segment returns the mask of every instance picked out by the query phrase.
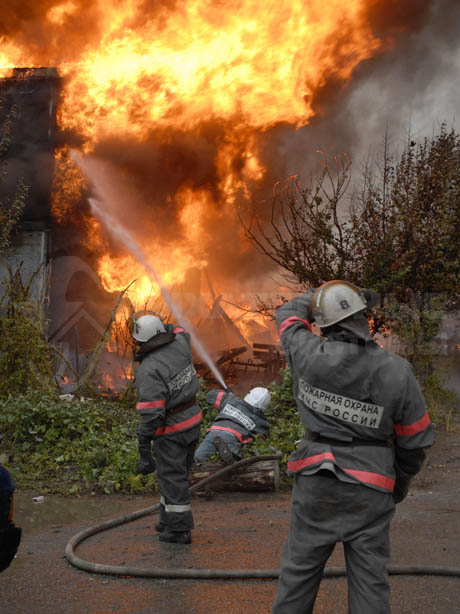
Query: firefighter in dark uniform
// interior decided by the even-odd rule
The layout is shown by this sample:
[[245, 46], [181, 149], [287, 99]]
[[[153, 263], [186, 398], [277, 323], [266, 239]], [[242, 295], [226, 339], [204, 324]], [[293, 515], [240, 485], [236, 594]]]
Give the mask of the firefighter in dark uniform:
[[[134, 321], [133, 336], [140, 344], [136, 360], [140, 362], [136, 372], [136, 386], [138, 394], [137, 410], [142, 418], [137, 430], [140, 457], [138, 472], [146, 474], [157, 469], [160, 491], [160, 519], [156, 527], [160, 541], [186, 544], [191, 543], [191, 530], [194, 526], [188, 484], [188, 474], [193, 461], [195, 449], [200, 437], [200, 424], [202, 420], [202, 411], [195, 397], [199, 389], [199, 382], [193, 363], [189, 334], [181, 327], [165, 324], [154, 315], [143, 315]], [[151, 445], [154, 440], [155, 462], [152, 457]]]
[[[426, 411], [424, 400], [410, 364], [402, 358], [378, 346], [371, 337], [364, 309], [376, 302], [376, 294], [340, 280], [334, 280], [293, 299], [277, 309], [277, 325], [293, 379], [294, 393], [302, 421], [306, 429], [306, 437], [290, 457], [288, 469], [294, 480], [290, 531], [281, 556], [281, 568], [273, 614], [312, 614], [324, 567], [337, 542], [343, 542], [347, 570], [348, 592], [348, 611], [352, 614], [387, 614], [390, 610], [390, 592], [386, 567], [389, 557], [389, 526], [395, 507], [407, 494], [411, 478], [421, 469], [425, 456], [425, 449], [433, 445], [433, 427]], [[313, 320], [321, 328], [321, 336], [311, 333]]]
[[4, 466], [0, 465], [0, 573], [9, 567], [17, 552], [21, 538], [21, 529], [15, 526], [13, 519], [14, 497], [15, 486], [9, 472]]
[[264, 387], [253, 387], [245, 396], [243, 400], [228, 390], [211, 390], [207, 393], [206, 402], [219, 410], [218, 415], [195, 453], [195, 461], [199, 463], [204, 462], [213, 454], [218, 453], [221, 459], [226, 463], [231, 463], [242, 459], [242, 446], [252, 441], [257, 434], [264, 438], [268, 437], [270, 428], [265, 412], [271, 401], [270, 391]]

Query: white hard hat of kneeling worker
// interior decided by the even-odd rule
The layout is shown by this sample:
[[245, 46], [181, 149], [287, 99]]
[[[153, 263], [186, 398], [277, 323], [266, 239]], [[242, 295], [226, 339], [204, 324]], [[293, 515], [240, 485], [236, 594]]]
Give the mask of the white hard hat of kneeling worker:
[[270, 393], [268, 389], [263, 387], [255, 387], [249, 391], [244, 398], [245, 402], [254, 407], [262, 410], [266, 410], [271, 402], [271, 397]]

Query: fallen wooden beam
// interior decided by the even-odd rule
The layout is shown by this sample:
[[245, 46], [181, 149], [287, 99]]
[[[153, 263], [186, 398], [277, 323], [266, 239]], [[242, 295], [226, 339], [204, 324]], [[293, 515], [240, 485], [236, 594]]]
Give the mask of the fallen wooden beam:
[[[255, 491], [275, 491], [279, 490], [279, 463], [275, 460], [266, 460], [247, 465], [236, 468], [235, 471], [218, 478], [204, 487], [207, 492], [212, 491], [254, 492]], [[189, 485], [192, 486], [210, 476], [227, 465], [222, 463], [210, 462], [194, 464], [189, 475]], [[198, 489], [197, 494], [201, 493]]]

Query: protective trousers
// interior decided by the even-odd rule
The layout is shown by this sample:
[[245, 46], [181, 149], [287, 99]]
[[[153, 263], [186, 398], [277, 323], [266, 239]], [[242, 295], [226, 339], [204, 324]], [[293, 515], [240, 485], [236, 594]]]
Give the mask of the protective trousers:
[[348, 614], [388, 614], [390, 610], [390, 591], [386, 567], [389, 557], [389, 525], [394, 512], [394, 503], [391, 495], [359, 484], [340, 481], [333, 476], [328, 478], [322, 473], [295, 476], [294, 483], [290, 531], [281, 556], [281, 569], [276, 597], [271, 614], [312, 614], [324, 567], [337, 542], [343, 542], [347, 571], [348, 593]]
[[242, 445], [234, 435], [222, 430], [214, 430], [208, 432], [195, 453], [195, 457], [198, 462], [204, 462], [208, 459], [210, 455], [218, 453], [214, 443], [215, 437], [220, 437], [228, 446], [236, 458], [242, 458]]
[[193, 463], [195, 449], [200, 437], [200, 425], [191, 429], [168, 436], [160, 436], [155, 439], [155, 455], [161, 498], [160, 503], [160, 523], [164, 525], [172, 532], [181, 532], [190, 530], [194, 527], [188, 481], [188, 473]]

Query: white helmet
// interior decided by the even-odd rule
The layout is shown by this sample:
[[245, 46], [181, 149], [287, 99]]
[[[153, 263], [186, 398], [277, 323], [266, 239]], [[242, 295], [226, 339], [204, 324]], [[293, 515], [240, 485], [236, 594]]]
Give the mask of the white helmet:
[[264, 410], [269, 406], [271, 400], [271, 396], [269, 390], [263, 387], [256, 387], [251, 389], [248, 394], [244, 397], [244, 401], [250, 405], [256, 408]]
[[153, 315], [143, 315], [137, 319], [133, 318], [133, 330], [132, 334], [133, 338], [140, 342], [145, 342], [154, 336], [166, 332], [165, 326], [159, 318]]
[[333, 280], [320, 285], [314, 293], [310, 302], [310, 308], [316, 324], [320, 327], [327, 327], [337, 323], [360, 311], [364, 310], [367, 306], [367, 302], [360, 289], [356, 286], [348, 282], [339, 280]]

